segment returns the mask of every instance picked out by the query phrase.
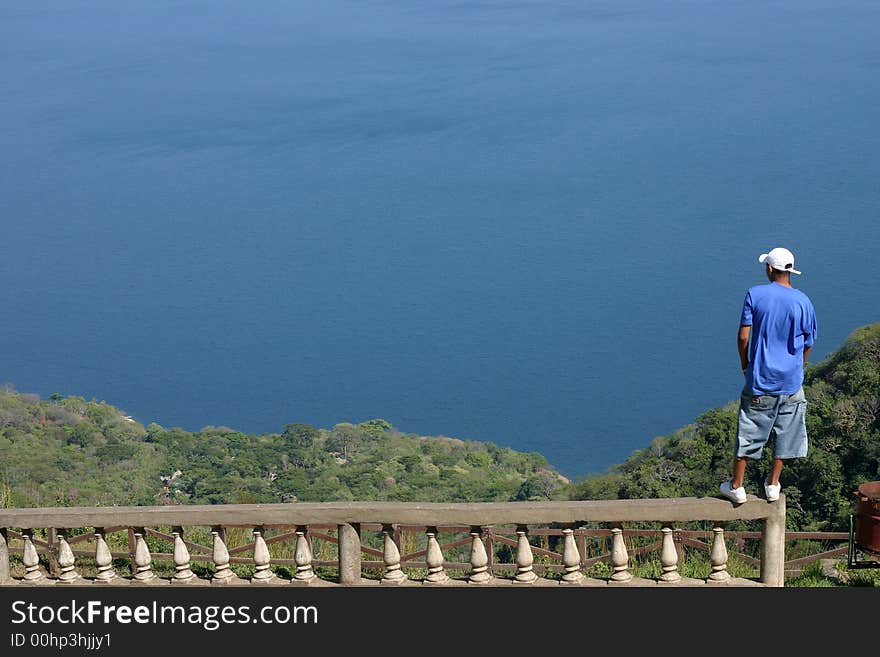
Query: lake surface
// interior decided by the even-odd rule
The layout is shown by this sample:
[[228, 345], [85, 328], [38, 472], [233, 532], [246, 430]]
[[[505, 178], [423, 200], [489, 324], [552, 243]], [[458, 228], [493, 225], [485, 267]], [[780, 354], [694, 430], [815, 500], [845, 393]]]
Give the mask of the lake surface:
[[324, 427], [382, 417], [403, 431], [487, 441], [542, 454], [570, 477], [601, 471], [710, 408], [737, 398], [742, 382], [734, 339], [745, 289], [764, 280], [756, 256], [779, 244], [791, 248], [803, 273], [794, 283], [812, 297], [820, 323], [814, 363], [834, 351], [853, 329], [880, 319], [877, 267], [880, 230], [880, 4], [870, 1], [472, 1], [142, 1], [0, 3], [0, 381], [45, 397], [54, 392], [108, 401], [142, 421], [193, 429], [219, 424], [254, 433], [279, 431], [289, 421]]

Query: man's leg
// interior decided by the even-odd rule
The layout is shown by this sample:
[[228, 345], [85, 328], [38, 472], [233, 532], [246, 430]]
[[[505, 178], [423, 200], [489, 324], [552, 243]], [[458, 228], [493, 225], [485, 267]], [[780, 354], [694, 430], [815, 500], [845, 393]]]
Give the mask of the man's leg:
[[768, 483], [775, 485], [779, 484], [779, 479], [781, 472], [783, 468], [783, 459], [778, 458], [774, 458], [772, 465], [771, 470], [767, 478]]
[[798, 392], [788, 397], [780, 406], [780, 410], [773, 426], [776, 436], [773, 465], [766, 481], [772, 485], [778, 485], [784, 459], [804, 457], [808, 450], [808, 444], [806, 428], [806, 398], [802, 387]]
[[745, 457], [739, 457], [734, 460], [733, 475], [731, 485], [734, 489], [743, 486], [745, 473], [748, 459]]

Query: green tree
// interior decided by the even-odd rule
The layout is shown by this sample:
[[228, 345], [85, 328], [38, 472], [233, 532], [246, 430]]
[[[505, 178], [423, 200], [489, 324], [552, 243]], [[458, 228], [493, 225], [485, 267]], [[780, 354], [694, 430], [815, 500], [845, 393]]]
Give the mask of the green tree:
[[358, 425], [365, 433], [374, 438], [379, 438], [392, 429], [392, 425], [387, 420], [381, 419], [371, 419]]
[[349, 423], [340, 423], [335, 425], [332, 431], [328, 434], [326, 442], [326, 449], [331, 452], [341, 454], [342, 458], [347, 459], [351, 458], [356, 451], [361, 447], [369, 435], [364, 430]]
[[316, 445], [319, 439], [320, 433], [317, 429], [308, 424], [299, 423], [284, 424], [282, 438], [286, 448], [296, 450], [303, 450], [310, 449]]

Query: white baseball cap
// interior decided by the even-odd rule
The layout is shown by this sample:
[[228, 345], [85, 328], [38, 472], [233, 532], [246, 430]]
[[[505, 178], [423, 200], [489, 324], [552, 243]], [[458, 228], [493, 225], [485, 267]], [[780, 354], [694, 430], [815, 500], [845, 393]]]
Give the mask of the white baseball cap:
[[759, 256], [758, 261], [770, 265], [773, 269], [785, 272], [789, 272], [795, 274], [800, 274], [802, 273], [794, 268], [794, 255], [788, 249], [781, 247], [777, 247], [772, 249], [769, 253], [764, 253]]

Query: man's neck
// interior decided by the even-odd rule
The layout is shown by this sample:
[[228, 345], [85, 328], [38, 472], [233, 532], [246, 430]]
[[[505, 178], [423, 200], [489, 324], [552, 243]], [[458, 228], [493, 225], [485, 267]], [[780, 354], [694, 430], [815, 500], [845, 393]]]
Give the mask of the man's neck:
[[793, 287], [790, 283], [790, 277], [787, 276], [785, 277], [774, 278], [772, 282], [776, 283], [784, 287], [791, 288]]

